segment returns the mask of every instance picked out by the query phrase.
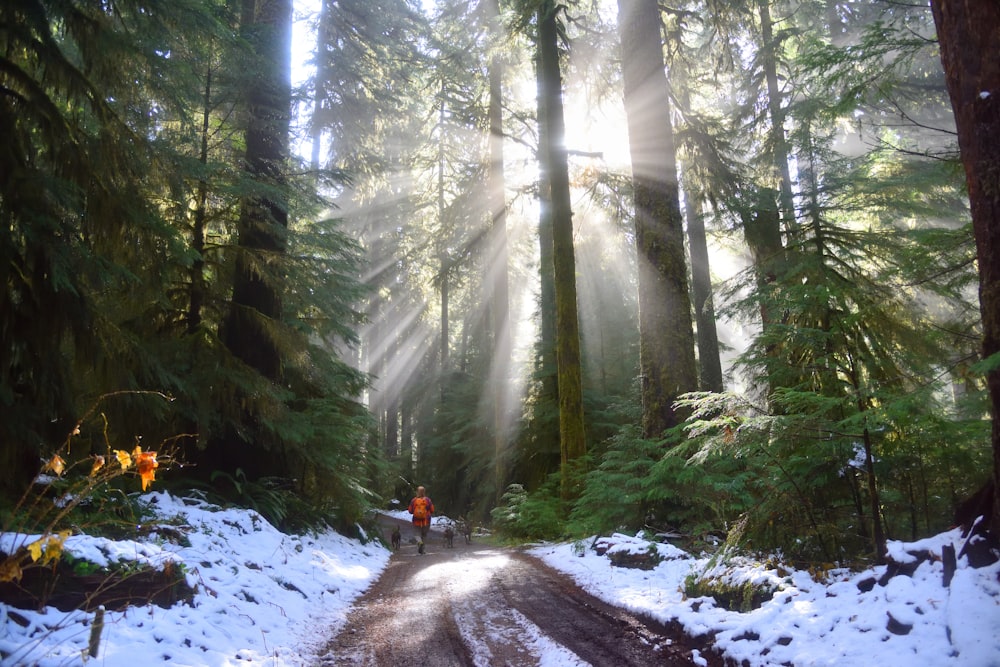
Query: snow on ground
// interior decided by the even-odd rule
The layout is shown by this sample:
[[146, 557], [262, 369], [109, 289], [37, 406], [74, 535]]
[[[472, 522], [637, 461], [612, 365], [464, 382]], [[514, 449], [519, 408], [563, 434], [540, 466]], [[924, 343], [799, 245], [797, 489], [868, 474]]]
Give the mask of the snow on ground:
[[[191, 546], [180, 546], [152, 537], [147, 543], [121, 542], [83, 536], [69, 537], [63, 549], [101, 564], [126, 558], [155, 565], [171, 560], [183, 564], [188, 584], [198, 587], [192, 605], [178, 604], [166, 609], [153, 605], [106, 613], [99, 657], [86, 659], [86, 663], [103, 667], [135, 667], [136, 661], [194, 667], [249, 665], [308, 665], [332, 626], [344, 623], [350, 603], [373, 582], [388, 562], [390, 552], [375, 542], [364, 545], [330, 531], [314, 536], [291, 536], [280, 533], [255, 512], [215, 507], [196, 500], [175, 498], [163, 493], [150, 493], [143, 497], [163, 520], [181, 519], [192, 529], [186, 534]], [[51, 607], [40, 612], [14, 611], [30, 623], [25, 628], [9, 618], [7, 606], [0, 604], [0, 665], [52, 667], [84, 664], [93, 613], [61, 612]], [[0, 550], [10, 546], [16, 536], [0, 535]]]
[[[684, 599], [683, 588], [686, 576], [710, 568], [709, 557], [694, 558], [668, 544], [656, 546], [664, 560], [653, 571], [619, 568], [580, 543], [537, 547], [531, 553], [571, 576], [579, 585], [604, 601], [663, 621], [678, 620], [690, 634], [716, 633], [716, 646], [729, 657], [752, 666], [782, 665], [809, 666], [867, 666], [1000, 667], [1000, 563], [975, 570], [962, 558], [949, 588], [944, 588], [940, 548], [951, 542], [959, 551], [964, 541], [957, 530], [912, 544], [891, 543], [890, 552], [900, 563], [912, 559], [911, 552], [926, 550], [936, 557], [919, 565], [912, 577], [896, 576], [864, 593], [857, 584], [881, 577], [886, 566], [859, 573], [832, 570], [821, 583], [805, 572], [795, 571], [783, 574], [751, 561], [737, 562], [726, 570], [737, 584], [747, 580], [771, 584], [777, 591], [769, 602], [748, 613], [731, 612], [716, 605], [713, 598]], [[622, 535], [614, 535], [615, 549], [647, 550], [647, 541]], [[888, 629], [890, 616], [900, 623], [913, 626], [908, 634], [896, 634]]]
[[[158, 565], [170, 560], [183, 567], [189, 584], [198, 588], [192, 603], [165, 609], [153, 605], [106, 613], [99, 656], [85, 657], [93, 613], [16, 610], [0, 603], [0, 665], [133, 667], [136, 661], [196, 667], [230, 667], [255, 664], [294, 667], [313, 664], [322, 645], [343, 625], [353, 600], [379, 577], [391, 553], [374, 541], [365, 544], [328, 532], [313, 536], [284, 536], [253, 511], [220, 509], [199, 501], [153, 493], [142, 496], [163, 520], [182, 519], [189, 527], [187, 547], [153, 537], [143, 543], [74, 535], [66, 541], [65, 550], [98, 563], [131, 560]], [[731, 564], [727, 571], [735, 581], [769, 582], [778, 589], [772, 600], [748, 614], [726, 611], [709, 598], [685, 599], [681, 591], [686, 577], [709, 566], [708, 556], [694, 557], [666, 544], [655, 547], [665, 560], [649, 572], [616, 567], [589, 548], [590, 541], [533, 547], [530, 552], [573, 577], [582, 587], [610, 603], [662, 620], [677, 619], [691, 634], [716, 633], [718, 646], [730, 657], [753, 666], [782, 664], [856, 666], [1000, 667], [1000, 564], [975, 570], [961, 559], [950, 588], [943, 587], [940, 560], [924, 561], [911, 577], [898, 576], [863, 593], [857, 583], [882, 575], [884, 567], [861, 573], [833, 570], [821, 584], [804, 572], [780, 572], [750, 561]], [[573, 664], [525, 618], [523, 641], [545, 666]], [[892, 543], [893, 554], [901, 559], [921, 548], [938, 555], [947, 542], [961, 546], [961, 537], [954, 530], [916, 544]], [[650, 544], [640, 538], [614, 535], [615, 549], [646, 551]], [[31, 542], [31, 537], [0, 534], [0, 550]], [[904, 636], [887, 630], [889, 615], [913, 629]], [[438, 528], [448, 518], [436, 517]]]

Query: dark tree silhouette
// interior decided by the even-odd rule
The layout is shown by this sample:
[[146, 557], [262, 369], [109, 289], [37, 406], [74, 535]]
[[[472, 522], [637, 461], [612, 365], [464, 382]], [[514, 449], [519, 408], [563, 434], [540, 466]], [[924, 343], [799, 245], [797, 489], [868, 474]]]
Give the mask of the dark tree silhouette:
[[[980, 307], [983, 325], [982, 354], [989, 362], [987, 381], [992, 408], [993, 489], [1000, 483], [1000, 139], [1000, 4], [994, 0], [933, 0], [931, 4], [940, 44], [941, 59], [954, 112], [962, 161], [964, 165], [979, 265]], [[1000, 494], [994, 493], [989, 529], [995, 539], [1000, 538]]]

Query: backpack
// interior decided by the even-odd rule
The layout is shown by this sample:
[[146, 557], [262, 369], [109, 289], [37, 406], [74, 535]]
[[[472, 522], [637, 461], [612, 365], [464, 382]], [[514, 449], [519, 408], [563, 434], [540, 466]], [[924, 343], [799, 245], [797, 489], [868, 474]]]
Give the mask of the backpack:
[[425, 496], [424, 498], [416, 498], [414, 502], [413, 517], [415, 519], [426, 519], [428, 516], [428, 507], [429, 501]]

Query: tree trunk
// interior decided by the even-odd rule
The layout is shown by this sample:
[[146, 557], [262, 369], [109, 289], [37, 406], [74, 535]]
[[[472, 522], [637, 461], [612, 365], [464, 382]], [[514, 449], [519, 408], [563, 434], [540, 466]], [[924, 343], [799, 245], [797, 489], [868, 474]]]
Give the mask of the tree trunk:
[[545, 116], [538, 121], [546, 126], [547, 142], [539, 148], [546, 153], [547, 177], [551, 206], [554, 289], [555, 293], [556, 362], [559, 399], [559, 422], [561, 457], [561, 488], [565, 498], [575, 495], [570, 483], [571, 468], [586, 452], [582, 387], [582, 372], [576, 287], [576, 274], [567, 157], [564, 142], [565, 133], [558, 45], [557, 14], [558, 8], [553, 0], [545, 0], [538, 11], [538, 48]]
[[450, 301], [447, 260], [443, 258], [441, 260], [439, 277], [440, 303], [440, 359], [441, 389], [442, 401], [445, 393], [445, 377], [448, 373], [450, 350]]
[[[724, 388], [710, 268], [704, 217], [704, 187], [699, 183], [694, 156], [681, 161], [681, 180], [685, 194], [684, 208], [691, 265], [691, 288], [697, 339], [699, 387], [703, 391], [721, 392]], [[683, 114], [690, 113], [689, 81], [684, 66], [674, 68], [670, 82]]]
[[[744, 238], [752, 257], [758, 297], [762, 336], [769, 337], [769, 328], [777, 324], [780, 318], [774, 311], [771, 294], [772, 284], [780, 281], [786, 270], [786, 255], [782, 240], [780, 215], [775, 190], [768, 188], [760, 188], [757, 193], [757, 200], [752, 209], [744, 214], [743, 219]], [[768, 401], [774, 387], [765, 385], [772, 385], [771, 378], [761, 378], [761, 389]], [[766, 350], [769, 355], [776, 355], [780, 350], [771, 342]]]
[[699, 385], [702, 391], [721, 392], [724, 388], [712, 287], [710, 267], [702, 204], [696, 188], [686, 188], [685, 206], [691, 262], [692, 284], [692, 294], [697, 337]]
[[413, 406], [407, 402], [403, 402], [400, 418], [400, 460], [399, 469], [400, 473], [404, 479], [409, 480], [413, 478], [413, 462], [414, 450], [413, 431], [411, 413]]
[[244, 24], [248, 38], [255, 44], [259, 59], [260, 76], [248, 92], [248, 121], [244, 170], [258, 185], [258, 191], [244, 198], [241, 208], [232, 306], [228, 318], [225, 337], [228, 348], [240, 359], [272, 381], [280, 380], [281, 362], [277, 346], [269, 332], [270, 323], [281, 319], [281, 296], [283, 288], [273, 268], [279, 256], [284, 254], [288, 221], [288, 203], [281, 195], [275, 195], [284, 187], [289, 144], [291, 89], [290, 78], [292, 6], [290, 0], [261, 0], [255, 12], [252, 1], [244, 3]]
[[680, 211], [675, 148], [670, 118], [671, 109], [664, 69], [659, 12], [656, 0], [619, 0], [618, 22], [621, 40], [625, 107], [628, 126], [635, 199], [635, 223], [638, 258], [638, 279], [640, 358], [644, 437], [657, 438], [681, 421], [673, 406], [679, 395], [698, 388], [690, 298], [688, 290], [683, 225]]
[[394, 389], [392, 398], [388, 403], [385, 414], [385, 427], [382, 445], [386, 460], [394, 463], [398, 462], [401, 453], [399, 437], [399, 404], [398, 393]]
[[326, 88], [330, 77], [328, 64], [329, 60], [322, 56], [322, 51], [335, 42], [329, 26], [331, 19], [333, 0], [321, 0], [319, 14], [317, 21], [317, 49], [314, 54], [317, 70], [315, 79], [314, 102], [310, 128], [312, 145], [311, 144], [310, 167], [314, 173], [315, 182], [319, 183], [319, 174], [323, 126], [330, 122], [328, 104], [329, 92]]
[[544, 149], [548, 144], [548, 128], [543, 120], [546, 116], [545, 83], [540, 60], [536, 58], [535, 67], [537, 92], [538, 144], [537, 159], [539, 167], [538, 201], [539, 207], [538, 239], [539, 247], [539, 330], [534, 359], [534, 378], [538, 385], [538, 397], [535, 403], [531, 427], [527, 431], [530, 437], [526, 451], [520, 454], [518, 476], [530, 490], [536, 488], [560, 465], [561, 453], [558, 419], [558, 385], [556, 369], [556, 350], [555, 299], [551, 199], [548, 178], [548, 152]]
[[784, 128], [785, 113], [782, 104], [782, 93], [778, 82], [776, 46], [773, 34], [773, 24], [770, 12], [770, 0], [758, 0], [758, 12], [761, 25], [761, 38], [760, 51], [767, 89], [767, 102], [771, 125], [771, 147], [773, 163], [777, 178], [780, 209], [780, 217], [786, 232], [793, 232], [795, 225], [795, 211], [789, 164], [790, 151]]
[[[984, 358], [995, 357], [986, 376], [992, 408], [993, 489], [1000, 489], [1000, 364], [996, 355], [1000, 354], [1000, 143], [997, 139], [1000, 135], [1000, 4], [995, 0], [932, 0], [931, 4], [940, 44], [941, 59], [954, 112], [961, 156], [965, 170], [976, 245], [980, 280], [979, 294], [984, 336], [982, 350]], [[992, 516], [986, 517], [990, 532], [994, 538], [1000, 540], [1000, 493], [994, 493]]]
[[[450, 348], [449, 293], [448, 275], [449, 271], [449, 261], [445, 250], [442, 246], [438, 251], [440, 264], [439, 275], [440, 303], [440, 347], [441, 399], [443, 404], [445, 393], [445, 378], [448, 369]], [[445, 225], [445, 155], [444, 136], [440, 135], [438, 149], [438, 172], [437, 195], [438, 221], [442, 230]], [[439, 126], [443, 132], [446, 116], [444, 83], [442, 79], [441, 90], [441, 100], [439, 106]]]
[[[194, 335], [202, 325], [202, 311], [206, 297], [206, 287], [204, 274], [205, 260], [204, 255], [209, 185], [206, 177], [199, 178], [196, 194], [196, 205], [192, 230], [191, 248], [194, 255], [190, 272], [190, 295], [187, 318], [187, 332]], [[199, 160], [202, 167], [206, 167], [208, 162], [210, 123], [211, 118], [212, 64], [207, 67], [203, 102]]]
[[493, 331], [493, 372], [492, 391], [495, 470], [495, 499], [498, 505], [505, 488], [509, 433], [507, 427], [510, 408], [508, 404], [512, 347], [509, 306], [507, 216], [506, 215], [502, 113], [504, 65], [496, 49], [504, 36], [498, 0], [488, 0], [489, 27], [493, 43], [493, 53], [489, 65], [489, 106], [488, 110], [490, 133], [489, 193], [490, 227], [489, 260], [487, 264], [487, 284], [492, 286], [490, 297]]

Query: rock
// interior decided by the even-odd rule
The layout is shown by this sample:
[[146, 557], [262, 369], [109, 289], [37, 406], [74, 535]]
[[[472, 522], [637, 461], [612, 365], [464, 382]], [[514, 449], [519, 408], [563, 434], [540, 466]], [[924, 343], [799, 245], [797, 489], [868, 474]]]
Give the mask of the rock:
[[913, 623], [906, 623], [900, 620], [896, 619], [891, 612], [887, 612], [888, 620], [886, 628], [890, 632], [897, 635], [907, 635], [913, 628]]

